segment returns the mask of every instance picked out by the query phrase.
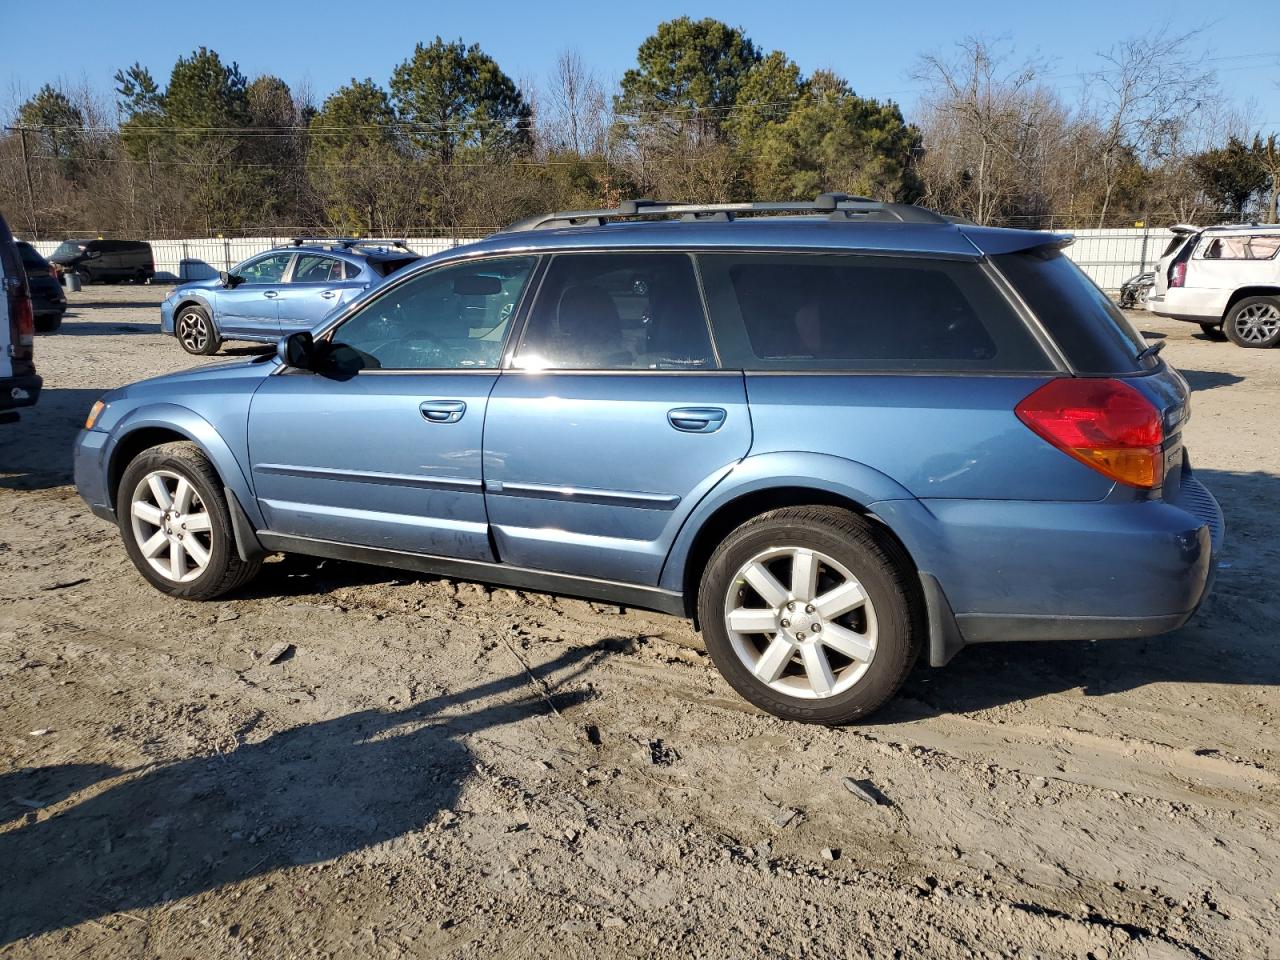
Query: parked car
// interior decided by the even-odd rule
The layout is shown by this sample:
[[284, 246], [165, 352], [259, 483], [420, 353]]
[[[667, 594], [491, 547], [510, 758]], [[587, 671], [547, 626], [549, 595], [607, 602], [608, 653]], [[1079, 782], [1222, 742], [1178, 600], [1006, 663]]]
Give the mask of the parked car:
[[183, 284], [174, 290], [161, 305], [161, 332], [176, 336], [183, 349], [194, 355], [216, 354], [224, 340], [274, 342], [283, 335], [312, 328], [327, 315], [392, 274], [421, 259], [401, 241], [299, 238], [291, 245], [257, 254], [216, 278]]
[[1181, 626], [1207, 595], [1223, 530], [1222, 514], [1182, 449], [1189, 387], [1061, 251], [1069, 237], [959, 224], [920, 208], [823, 195], [815, 203], [693, 206], [634, 201], [614, 210], [548, 215], [417, 264], [355, 299], [314, 330], [282, 337], [275, 355], [147, 380], [104, 395], [75, 445], [75, 482], [95, 514], [120, 525], [125, 549], [142, 576], [164, 593], [193, 600], [215, 597], [244, 585], [271, 551], [340, 558], [649, 608], [695, 619], [722, 674], [746, 699], [783, 718], [833, 724], [868, 715], [894, 694], [922, 650], [939, 666], [966, 644], [1020, 639], [1146, 637]]
[[1239, 346], [1255, 348], [1272, 347], [1280, 343], [1280, 226], [1247, 224], [1201, 228], [1183, 224], [1173, 228], [1175, 235], [1155, 270], [1155, 284], [1148, 299], [1148, 308], [1156, 315], [1198, 323], [1210, 336], [1225, 336]]
[[17, 248], [26, 273], [33, 304], [35, 329], [37, 333], [55, 332], [59, 329], [67, 307], [66, 297], [56, 268], [36, 251], [32, 245], [24, 241], [17, 241]]
[[1119, 306], [1128, 309], [1139, 309], [1144, 307], [1146, 299], [1154, 284], [1154, 272], [1148, 271], [1131, 277], [1122, 284], [1120, 291]]
[[62, 272], [76, 272], [83, 283], [131, 281], [139, 283], [149, 282], [156, 274], [151, 246], [146, 241], [88, 239], [84, 240], [68, 240], [60, 244], [49, 257], [50, 261], [59, 267]]
[[26, 276], [17, 246], [5, 218], [0, 214], [0, 425], [18, 420], [18, 409], [36, 404], [43, 381], [36, 373], [33, 356], [34, 334], [34, 313]]

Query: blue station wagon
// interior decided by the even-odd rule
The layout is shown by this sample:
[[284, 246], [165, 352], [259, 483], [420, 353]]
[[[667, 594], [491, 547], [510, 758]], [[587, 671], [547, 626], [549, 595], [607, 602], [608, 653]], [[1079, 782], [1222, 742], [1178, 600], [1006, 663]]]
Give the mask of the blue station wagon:
[[400, 269], [421, 259], [400, 240], [379, 240], [296, 238], [291, 247], [270, 250], [256, 255], [214, 278], [180, 285], [161, 303], [161, 331], [176, 337], [183, 349], [194, 355], [216, 354], [225, 339], [274, 343], [283, 335], [312, 329], [329, 314]]
[[752, 703], [783, 718], [834, 724], [865, 716], [891, 698], [921, 654], [940, 667], [966, 644], [1027, 639], [1147, 637], [1182, 625], [1208, 592], [1224, 527], [1218, 504], [1196, 478], [1182, 443], [1189, 387], [1062, 252], [1068, 236], [975, 227], [914, 207], [825, 194], [814, 203], [693, 206], [633, 200], [616, 209], [549, 214], [415, 265], [352, 301], [315, 330], [282, 337], [275, 355], [169, 375], [112, 391], [95, 405], [76, 444], [76, 483], [95, 514], [120, 525], [125, 548], [142, 576], [173, 597], [210, 599], [242, 586], [273, 551], [339, 558], [644, 607], [694, 619], [725, 679]]

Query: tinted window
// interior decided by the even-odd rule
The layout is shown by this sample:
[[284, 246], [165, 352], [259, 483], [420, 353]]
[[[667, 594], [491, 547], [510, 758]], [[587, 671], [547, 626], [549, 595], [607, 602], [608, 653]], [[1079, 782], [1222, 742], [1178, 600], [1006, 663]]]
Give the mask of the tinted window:
[[1037, 316], [1077, 371], [1090, 374], [1134, 373], [1157, 364], [1154, 357], [1144, 364], [1133, 359], [1147, 344], [1111, 300], [1059, 249], [1047, 247], [1031, 251], [994, 257], [995, 263]]
[[565, 254], [554, 258], [540, 289], [514, 366], [526, 369], [708, 369], [716, 365], [691, 258], [684, 254], [634, 254]]
[[23, 264], [29, 269], [37, 269], [43, 271], [47, 270], [46, 261], [33, 247], [26, 243], [21, 242], [17, 244]]
[[316, 283], [339, 282], [343, 277], [343, 262], [335, 258], [313, 254], [299, 254], [292, 280], [296, 283]]
[[535, 257], [512, 257], [445, 265], [418, 275], [391, 288], [354, 314], [336, 330], [333, 337], [336, 362], [343, 367], [398, 369], [448, 369], [497, 368], [514, 311], [534, 265]]
[[60, 258], [71, 259], [80, 256], [84, 250], [85, 244], [74, 241], [63, 241], [55, 250], [51, 256], [54, 258]]
[[710, 254], [698, 256], [724, 364], [748, 369], [841, 370], [972, 370], [1037, 371], [1051, 368], [1049, 362], [1021, 321], [975, 263], [899, 258], [814, 254]]
[[286, 253], [273, 255], [248, 262], [236, 268], [235, 274], [243, 279], [243, 285], [258, 285], [279, 283], [293, 254]]

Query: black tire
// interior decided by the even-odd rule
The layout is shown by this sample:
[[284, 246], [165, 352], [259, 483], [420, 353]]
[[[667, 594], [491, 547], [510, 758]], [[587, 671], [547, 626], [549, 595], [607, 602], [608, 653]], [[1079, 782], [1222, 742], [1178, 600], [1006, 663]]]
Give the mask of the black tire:
[[[124, 470], [116, 500], [117, 516], [126, 552], [144, 578], [164, 594], [190, 600], [208, 600], [237, 589], [249, 581], [260, 570], [261, 560], [243, 561], [239, 557], [233, 536], [230, 515], [222, 484], [212, 465], [196, 445], [189, 442], [171, 442], [144, 450]], [[182, 582], [159, 574], [144, 555], [134, 531], [133, 514], [133, 494], [151, 473], [162, 470], [177, 475], [191, 484], [210, 523], [207, 547], [209, 558], [205, 570], [192, 580]]]
[[1258, 328], [1250, 324], [1255, 318], [1249, 315], [1261, 310], [1274, 313], [1275, 317], [1280, 321], [1280, 297], [1248, 297], [1241, 300], [1231, 307], [1224, 321], [1224, 327], [1227, 337], [1238, 346], [1248, 348], [1269, 348], [1280, 344], [1280, 322], [1274, 323], [1274, 327], [1269, 335], [1259, 333]]
[[[698, 597], [699, 620], [707, 650], [726, 681], [749, 702], [782, 719], [831, 725], [844, 724], [868, 716], [886, 703], [902, 685], [919, 656], [926, 630], [923, 603], [910, 560], [897, 545], [878, 533], [868, 521], [847, 510], [824, 506], [779, 508], [754, 518], [733, 531], [713, 553], [702, 576]], [[861, 584], [875, 611], [877, 638], [874, 654], [864, 672], [849, 688], [823, 698], [788, 696], [756, 677], [735, 649], [726, 621], [725, 607], [731, 588], [739, 598], [744, 587], [735, 578], [744, 565], [768, 549], [798, 547], [820, 551], [846, 568]], [[760, 644], [767, 643], [767, 634], [760, 634]]]
[[52, 314], [36, 315], [34, 321], [35, 331], [38, 333], [54, 333], [58, 331], [62, 323], [63, 317], [62, 313]]
[[1224, 331], [1222, 324], [1214, 323], [1200, 323], [1199, 325], [1206, 338], [1216, 341], [1226, 341], [1227, 335]]
[[93, 274], [88, 268], [80, 267], [77, 271], [81, 279], [81, 283], [86, 286], [94, 282]]
[[209, 356], [217, 353], [222, 343], [207, 310], [197, 304], [183, 305], [176, 313], [174, 320], [176, 337], [184, 350], [193, 355]]

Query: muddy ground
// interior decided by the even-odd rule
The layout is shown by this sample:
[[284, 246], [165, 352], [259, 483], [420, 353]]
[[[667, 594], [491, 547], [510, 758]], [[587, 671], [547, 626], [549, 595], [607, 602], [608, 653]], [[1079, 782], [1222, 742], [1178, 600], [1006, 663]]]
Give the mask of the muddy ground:
[[[91, 401], [114, 385], [193, 364], [157, 327], [162, 287], [91, 287], [75, 296], [62, 333], [36, 342], [46, 389], [39, 408], [0, 434], [0, 956], [22, 958], [811, 956], [1280, 957], [1280, 516], [1280, 351], [1249, 351], [1202, 338], [1196, 326], [1140, 318], [1196, 389], [1187, 440], [1196, 467], [1225, 507], [1229, 537], [1215, 594], [1185, 629], [1155, 640], [968, 648], [947, 669], [918, 668], [899, 699], [872, 722], [837, 730], [788, 724], [757, 713], [730, 692], [681, 620], [596, 604], [308, 559], [274, 561], [246, 591], [224, 602], [193, 604], [163, 598], [132, 570], [113, 528], [90, 515], [70, 485], [70, 443]], [[871, 782], [887, 802], [872, 806], [842, 786], [845, 776]], [[274, 665], [266, 654], [281, 641], [295, 649]]]

